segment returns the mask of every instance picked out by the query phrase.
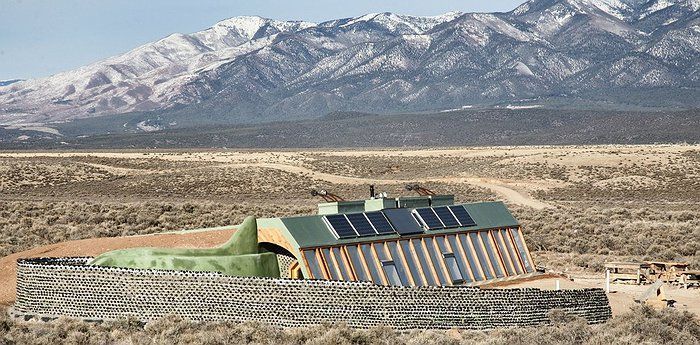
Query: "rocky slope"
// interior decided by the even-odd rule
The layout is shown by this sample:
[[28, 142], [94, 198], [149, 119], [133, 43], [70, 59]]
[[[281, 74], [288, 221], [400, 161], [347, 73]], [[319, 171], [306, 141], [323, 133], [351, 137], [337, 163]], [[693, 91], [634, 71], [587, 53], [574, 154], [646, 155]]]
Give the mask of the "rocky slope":
[[202, 123], [240, 123], [317, 117], [333, 111], [409, 112], [511, 103], [546, 104], [549, 99], [605, 102], [613, 106], [617, 104], [700, 106], [699, 99], [672, 99], [676, 89], [696, 94], [700, 83], [700, 0], [530, 0], [508, 13], [449, 13], [431, 18], [380, 13], [319, 23], [277, 21], [258, 17], [236, 17], [219, 22], [207, 30], [190, 34], [174, 34], [121, 55], [43, 79], [22, 81], [0, 87], [0, 124], [50, 123], [106, 115], [140, 112], [153, 112], [142, 127], [154, 129]]

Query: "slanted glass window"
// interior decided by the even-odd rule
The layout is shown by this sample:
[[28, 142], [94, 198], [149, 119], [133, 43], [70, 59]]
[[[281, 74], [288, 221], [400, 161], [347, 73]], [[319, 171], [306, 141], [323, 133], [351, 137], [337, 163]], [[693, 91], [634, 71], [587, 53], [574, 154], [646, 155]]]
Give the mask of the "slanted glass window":
[[523, 240], [520, 235], [518, 229], [511, 228], [510, 231], [513, 236], [518, 251], [521, 259], [525, 268], [526, 272], [530, 273], [531, 272], [535, 272], [529, 260], [527, 255], [527, 251]]
[[424, 275], [427, 281], [427, 285], [434, 286], [439, 285], [435, 280], [433, 274], [433, 270], [429, 260], [428, 260], [426, 251], [422, 244], [420, 239], [411, 239], [411, 244], [414, 248]]
[[327, 268], [330, 275], [330, 279], [333, 280], [342, 280], [338, 271], [332, 260], [330, 251], [328, 248], [324, 248], [323, 250], [322, 248], [323, 257]]
[[461, 254], [459, 246], [457, 242], [457, 238], [453, 235], [447, 235], [446, 238], [452, 248], [452, 252], [457, 260], [457, 264], [463, 278], [467, 282], [471, 282], [471, 278], [469, 273], [469, 269]]
[[485, 278], [482, 276], [478, 261], [475, 256], [470, 245], [469, 246], [470, 241], [465, 234], [460, 234], [459, 239], [461, 243], [465, 253], [470, 268], [475, 280], [479, 281]]
[[440, 263], [441, 258], [440, 258], [437, 250], [436, 249], [432, 238], [425, 238], [424, 241], [429, 254], [429, 256], [434, 266], [433, 266], [441, 284], [444, 286], [448, 285], [448, 282], [441, 264]]
[[469, 233], [469, 237], [471, 240], [478, 259], [481, 264], [482, 269], [485, 276], [486, 276], [487, 281], [494, 278], [491, 271], [490, 263], [485, 254], [480, 243], [477, 233], [471, 232], [473, 233]]
[[504, 276], [501, 267], [500, 261], [497, 255], [497, 253], [493, 245], [490, 237], [488, 231], [483, 231], [479, 233], [489, 258], [495, 271], [496, 277], [500, 278]]
[[403, 286], [410, 286], [410, 280], [407, 271], [407, 269], [404, 264], [402, 257], [399, 252], [397, 246], [396, 242], [391, 241], [386, 243], [395, 266], [398, 272], [401, 282]]
[[346, 248], [348, 255], [354, 270], [354, 272], [358, 280], [363, 281], [372, 281], [367, 275], [363, 265], [357, 247], [353, 245], [346, 246]]
[[509, 276], [515, 275], [513, 264], [500, 232], [497, 230], [493, 230], [492, 234], [496, 241], [496, 245], [500, 254], [503, 259], [507, 274]]
[[410, 243], [406, 240], [402, 240], [400, 243], [402, 251], [406, 260], [411, 276], [412, 276], [416, 286], [424, 286], [425, 284], [423, 281], [420, 270], [415, 260], [410, 247]]
[[382, 265], [388, 281], [390, 285], [398, 286], [402, 286], [402, 283], [399, 277], [399, 275], [395, 265], [393, 261], [382, 261]]
[[349, 271], [349, 267], [346, 266], [345, 261], [343, 258], [343, 254], [341, 252], [340, 248], [335, 247], [333, 248], [332, 249], [332, 253], [339, 268], [343, 280], [352, 280], [352, 277]]
[[453, 253], [442, 253], [445, 263], [451, 277], [453, 285], [460, 284], [464, 282], [463, 276], [462, 276], [458, 267], [456, 259]]
[[378, 267], [378, 263], [372, 254], [372, 250], [369, 244], [363, 244], [359, 247], [361, 251], [371, 275], [372, 280], [375, 284], [382, 285], [384, 284]]
[[517, 274], [521, 274], [524, 273], [523, 270], [522, 266], [513, 245], [513, 242], [508, 233], [506, 229], [501, 229], [501, 234], [503, 238], [505, 241], [507, 249], [515, 267], [516, 271]]
[[315, 254], [315, 250], [305, 250], [304, 253], [305, 258], [309, 266], [313, 278], [318, 279], [325, 279], [323, 272]]

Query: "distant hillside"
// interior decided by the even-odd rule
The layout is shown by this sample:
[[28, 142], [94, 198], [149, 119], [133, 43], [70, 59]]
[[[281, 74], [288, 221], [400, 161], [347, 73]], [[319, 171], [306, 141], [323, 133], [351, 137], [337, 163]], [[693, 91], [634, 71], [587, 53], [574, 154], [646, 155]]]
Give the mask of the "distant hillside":
[[[427, 114], [404, 114], [385, 116], [366, 114], [347, 116], [337, 113], [325, 119], [231, 126], [216, 126], [187, 129], [166, 130], [147, 133], [122, 133], [85, 136], [79, 133], [80, 123], [74, 128], [62, 127], [63, 134], [75, 131], [72, 135], [56, 136], [48, 133], [16, 130], [0, 130], [0, 149], [58, 148], [65, 149], [126, 148], [285, 148], [314, 147], [372, 147], [506, 145], [560, 144], [623, 144], [700, 142], [700, 111], [655, 112], [583, 111], [566, 111], [542, 109], [465, 110]], [[16, 139], [23, 134], [22, 140]]]
[[0, 81], [0, 86], [5, 86], [18, 82], [23, 81], [20, 79], [11, 79], [13, 80], [8, 80]]
[[236, 17], [222, 21], [205, 30], [189, 34], [175, 34], [96, 63], [42, 79], [17, 82], [0, 87], [0, 124], [16, 123], [49, 124], [70, 120], [127, 114], [140, 116], [133, 129], [143, 132], [218, 124], [235, 124], [308, 119], [339, 111], [387, 114], [406, 112], [434, 112], [444, 109], [501, 106], [616, 110], [685, 109], [700, 108], [700, 0], [531, 0], [506, 13], [468, 13], [454, 12], [432, 17], [419, 17], [387, 13], [376, 13], [318, 23], [282, 21], [257, 17]]

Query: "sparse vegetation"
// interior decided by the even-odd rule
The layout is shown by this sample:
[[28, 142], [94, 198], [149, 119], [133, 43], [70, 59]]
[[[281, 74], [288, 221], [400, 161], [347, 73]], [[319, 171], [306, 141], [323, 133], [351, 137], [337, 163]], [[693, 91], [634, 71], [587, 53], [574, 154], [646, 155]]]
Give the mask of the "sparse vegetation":
[[215, 322], [195, 323], [173, 316], [163, 318], [143, 325], [132, 318], [97, 324], [62, 317], [52, 322], [24, 322], [11, 319], [5, 311], [0, 311], [0, 344], [14, 345], [27, 344], [174, 344], [341, 344], [455, 344], [563, 344], [696, 344], [700, 342], [700, 322], [690, 313], [671, 310], [656, 311], [648, 307], [640, 306], [601, 325], [587, 325], [583, 319], [569, 316], [557, 311], [550, 313], [551, 324], [544, 327], [496, 330], [492, 331], [465, 331], [459, 330], [398, 332], [386, 327], [379, 327], [366, 330], [351, 329], [345, 325], [326, 325], [296, 329], [285, 329], [258, 323]]
[[[604, 261], [623, 260], [635, 261], [642, 260], [690, 260], [694, 267], [700, 267], [700, 220], [700, 213], [691, 211], [654, 209], [650, 207], [633, 208], [592, 206], [586, 208], [567, 206], [560, 206], [554, 209], [535, 210], [518, 207], [511, 208], [517, 217], [524, 225], [524, 233], [530, 249], [540, 255], [538, 262], [554, 268], [574, 268], [602, 271]], [[566, 252], [567, 256], [553, 254]]]
[[[503, 199], [494, 190], [463, 182], [459, 178], [483, 178], [506, 183], [554, 206], [540, 210], [511, 203], [510, 208], [524, 226], [525, 237], [537, 263], [555, 270], [601, 271], [604, 261], [657, 259], [690, 261], [695, 268], [700, 268], [700, 193], [700, 150], [694, 147], [625, 147], [513, 148], [413, 154], [401, 151], [377, 151], [364, 154], [337, 152], [182, 152], [79, 155], [0, 157], [0, 257], [42, 245], [77, 239], [144, 234], [183, 229], [238, 224], [245, 215], [276, 216], [314, 213], [318, 199], [311, 197], [308, 188], [325, 188], [348, 199], [366, 198], [366, 183], [393, 196], [406, 193], [404, 183], [415, 179], [434, 191], [455, 193], [457, 200], [465, 202]], [[169, 317], [142, 326], [132, 320], [95, 324], [62, 318], [51, 323], [24, 323], [0, 315], [0, 344], [98, 344], [113, 343], [146, 344], [180, 343], [377, 344], [519, 344], [700, 343], [700, 325], [690, 314], [639, 307], [604, 324], [595, 326], [561, 315], [552, 315], [552, 323], [549, 327], [478, 332], [456, 331], [421, 331], [401, 333], [388, 329], [354, 330], [342, 325], [327, 325], [305, 329], [287, 330], [259, 324], [222, 322], [200, 324]], [[324, 180], [323, 175], [356, 177], [359, 182]], [[288, 165], [302, 170], [283, 170]]]
[[256, 214], [263, 216], [277, 216], [310, 213], [312, 208], [283, 205], [253, 205], [246, 203], [237, 204], [199, 203], [140, 202], [132, 203], [99, 203], [76, 201], [49, 202], [45, 201], [0, 201], [0, 257], [41, 245], [86, 238], [124, 236], [207, 227], [223, 226], [240, 223], [246, 215]]
[[365, 184], [332, 183], [303, 172], [285, 171], [269, 167], [265, 163], [286, 164], [327, 174], [363, 178], [392, 195], [406, 194], [403, 181], [415, 179], [435, 179], [422, 184], [437, 191], [449, 191], [462, 201], [496, 200], [501, 197], [490, 190], [458, 181], [459, 176], [526, 181], [533, 184], [531, 194], [556, 205], [556, 209], [536, 210], [511, 205], [511, 209], [523, 223], [528, 241], [540, 263], [548, 267], [599, 270], [607, 259], [677, 259], [700, 263], [700, 244], [687, 238], [699, 238], [700, 215], [694, 201], [699, 200], [700, 160], [694, 147], [669, 149], [654, 146], [628, 147], [583, 147], [515, 150], [498, 148], [489, 153], [473, 149], [458, 153], [442, 150], [424, 151], [418, 155], [399, 151], [377, 151], [360, 154], [337, 152], [183, 152], [110, 154], [98, 155], [83, 154], [45, 157], [25, 155], [20, 158], [0, 157], [0, 239], [0, 256], [38, 245], [98, 236], [117, 236], [237, 223], [245, 214], [272, 215], [312, 213], [318, 200], [307, 193], [309, 187], [325, 188], [348, 199], [365, 198]]

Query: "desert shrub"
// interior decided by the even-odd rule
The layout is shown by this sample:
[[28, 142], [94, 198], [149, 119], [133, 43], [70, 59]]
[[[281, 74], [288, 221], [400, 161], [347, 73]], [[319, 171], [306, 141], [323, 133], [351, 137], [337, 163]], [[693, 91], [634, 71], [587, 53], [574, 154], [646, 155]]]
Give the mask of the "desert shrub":
[[639, 208], [558, 206], [552, 209], [537, 210], [521, 207], [510, 207], [514, 214], [523, 225], [525, 238], [530, 249], [535, 252], [566, 253], [574, 254], [566, 265], [598, 271], [602, 271], [604, 262], [623, 258], [637, 260], [659, 259], [666, 260], [682, 260], [697, 264], [700, 259], [700, 242], [688, 239], [700, 238], [700, 214], [695, 212], [655, 209], [643, 207]]
[[179, 203], [159, 202], [99, 203], [75, 201], [66, 202], [62, 201], [53, 202], [45, 201], [0, 201], [0, 257], [37, 246], [71, 240], [98, 237], [111, 237], [153, 233], [186, 229], [240, 224], [246, 215], [273, 216], [303, 214], [313, 212], [311, 208], [292, 205], [254, 205], [246, 203], [227, 204], [217, 203]]
[[700, 323], [695, 315], [685, 311], [678, 311], [671, 309], [656, 310], [647, 306], [637, 306], [623, 316], [615, 318], [600, 327], [587, 342], [591, 344], [610, 344], [614, 343], [621, 344], [700, 344]]
[[328, 324], [303, 328], [287, 329], [254, 322], [212, 322], [196, 323], [174, 316], [165, 317], [143, 325], [132, 318], [102, 323], [90, 323], [61, 317], [53, 322], [24, 322], [10, 319], [5, 311], [0, 311], [0, 344], [6, 345], [23, 344], [145, 344], [312, 344], [316, 345], [335, 344], [502, 344], [565, 344], [589, 344], [593, 345], [614, 344], [700, 344], [700, 321], [691, 313], [668, 309], [658, 311], [646, 306], [637, 306], [601, 325], [588, 325], [583, 319], [557, 311], [550, 312], [550, 325], [545, 326], [483, 331], [449, 330], [445, 331], [433, 330], [397, 332], [387, 327], [377, 327], [366, 330], [353, 329], [343, 324], [332, 325]]

